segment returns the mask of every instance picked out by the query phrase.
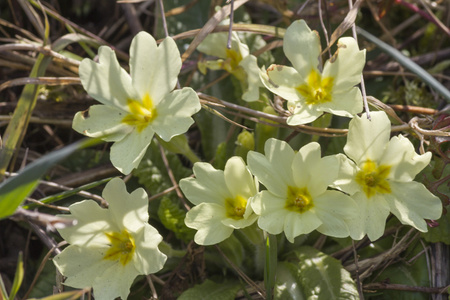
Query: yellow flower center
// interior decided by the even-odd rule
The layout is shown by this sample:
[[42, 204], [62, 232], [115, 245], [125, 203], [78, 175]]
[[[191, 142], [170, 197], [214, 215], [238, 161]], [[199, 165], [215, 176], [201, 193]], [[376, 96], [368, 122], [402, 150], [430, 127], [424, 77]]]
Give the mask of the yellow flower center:
[[245, 213], [247, 204], [247, 199], [239, 195], [234, 198], [229, 198], [225, 199], [226, 216], [229, 218], [236, 219], [234, 220], [242, 219]]
[[332, 101], [331, 90], [332, 92], [334, 77], [328, 77], [322, 78], [321, 74], [316, 70], [312, 69], [307, 78], [306, 82], [296, 87], [296, 90], [305, 98], [306, 104], [310, 105], [319, 104]]
[[105, 232], [105, 234], [109, 240], [111, 244], [110, 248], [107, 251], [103, 259], [111, 260], [115, 261], [118, 260], [124, 266], [128, 264], [132, 259], [133, 255], [135, 251], [135, 244], [134, 239], [127, 230], [124, 229], [120, 232]]
[[226, 49], [226, 55], [227, 57], [223, 63], [223, 64], [222, 68], [233, 75], [234, 76], [240, 81], [245, 80], [246, 76], [245, 72], [242, 67], [239, 66], [239, 64], [242, 60], [243, 59], [241, 53], [231, 49]]
[[242, 55], [238, 52], [234, 50], [230, 49], [226, 49], [226, 57], [227, 55], [226, 62], [228, 62], [224, 65], [224, 69], [231, 73], [239, 67], [239, 64], [242, 59]]
[[122, 122], [137, 128], [138, 132], [140, 132], [146, 128], [157, 116], [157, 112], [150, 97], [148, 93], [146, 93], [141, 101], [130, 99], [127, 100], [127, 105], [130, 113], [122, 119]]
[[376, 162], [368, 160], [363, 163], [361, 170], [356, 174], [355, 180], [362, 188], [368, 199], [378, 193], [383, 194], [391, 193], [391, 189], [387, 178], [390, 172], [391, 166], [383, 165], [378, 166]]
[[285, 208], [289, 210], [297, 212], [302, 213], [311, 209], [314, 205], [312, 198], [307, 188], [301, 188], [288, 186], [287, 192], [287, 196]]

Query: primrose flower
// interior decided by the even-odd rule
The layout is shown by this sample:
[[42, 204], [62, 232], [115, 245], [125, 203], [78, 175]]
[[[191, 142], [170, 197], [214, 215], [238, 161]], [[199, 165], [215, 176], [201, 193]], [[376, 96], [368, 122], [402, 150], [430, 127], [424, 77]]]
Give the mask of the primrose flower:
[[173, 91], [177, 81], [177, 77], [181, 67], [181, 58], [177, 47], [172, 38], [168, 37], [158, 47], [153, 37], [147, 33], [141, 31], [133, 38], [130, 49], [130, 74], [120, 67], [115, 54], [111, 48], [105, 46], [99, 47], [99, 64], [87, 58], [80, 63], [79, 74], [83, 87], [93, 98], [104, 104], [91, 106], [88, 111], [77, 113], [74, 118], [73, 127], [76, 131], [91, 137], [99, 137], [108, 142], [115, 142], [111, 148], [111, 163], [125, 175], [138, 166], [155, 133], [166, 141], [187, 131], [193, 122], [192, 115], [200, 110], [199, 98], [191, 88], [185, 88]]
[[401, 135], [395, 136], [389, 140], [391, 129], [390, 122], [385, 112], [371, 112], [371, 122], [365, 115], [355, 118], [350, 122], [347, 140], [344, 150], [349, 159], [340, 153], [341, 165], [339, 179], [334, 182], [334, 186], [351, 195], [359, 207], [359, 213], [354, 216], [350, 230], [352, 239], [361, 239], [366, 233], [371, 241], [375, 240], [383, 235], [386, 219], [391, 211], [403, 224], [410, 225], [423, 232], [427, 232], [427, 225], [424, 219], [438, 219], [442, 212], [442, 205], [440, 200], [425, 188], [423, 184], [413, 181], [416, 175], [430, 162], [431, 156], [430, 152], [420, 155], [416, 153], [412, 144], [409, 140]]
[[320, 144], [314, 142], [307, 144], [296, 153], [286, 142], [271, 138], [265, 142], [265, 155], [256, 152], [250, 151], [247, 158], [250, 170], [267, 189], [259, 193], [252, 203], [255, 213], [259, 215], [258, 224], [260, 228], [272, 234], [278, 234], [284, 231], [288, 241], [293, 242], [295, 237], [317, 230], [326, 235], [336, 237], [345, 237], [349, 235], [349, 230], [347, 222], [356, 211], [356, 205], [350, 197], [339, 191], [327, 190], [328, 186], [337, 178], [339, 167], [339, 162], [335, 155], [321, 158]]
[[278, 65], [270, 65], [266, 72], [259, 73], [263, 82], [267, 89], [288, 101], [288, 108], [292, 115], [288, 117], [287, 122], [290, 125], [306, 124], [315, 120], [324, 112], [346, 117], [350, 117], [362, 111], [362, 100], [361, 91], [355, 85], [360, 83], [362, 71], [365, 63], [365, 50], [360, 51], [356, 41], [350, 37], [340, 38], [337, 44], [338, 50], [331, 59], [326, 62], [321, 73], [321, 67], [318, 68], [321, 50], [318, 32], [311, 31], [303, 19], [292, 23], [286, 31], [283, 42], [283, 51], [294, 67]]
[[241, 42], [236, 32], [232, 32], [231, 49], [227, 49], [228, 33], [217, 33], [209, 34], [198, 47], [197, 50], [211, 56], [216, 56], [220, 60], [212, 61], [199, 62], [199, 69], [202, 73], [206, 74], [206, 68], [213, 70], [225, 70], [231, 74], [240, 82], [243, 92], [242, 99], [248, 102], [259, 100], [259, 88], [263, 87], [259, 75], [260, 71], [257, 64], [257, 60], [255, 56], [251, 55], [248, 46]]
[[96, 300], [110, 300], [119, 297], [126, 300], [135, 277], [141, 274], [145, 275], [159, 271], [163, 266], [167, 257], [159, 251], [158, 244], [162, 241], [162, 237], [155, 228], [148, 224], [148, 197], [144, 190], [140, 188], [128, 195], [125, 184], [120, 178], [113, 178], [105, 187], [103, 194], [104, 199], [109, 202], [109, 209], [101, 208], [97, 203], [91, 200], [85, 200], [74, 204], [69, 207], [71, 215], [61, 216], [65, 218], [74, 218], [78, 221], [75, 226], [57, 230], [70, 245], [52, 260], [58, 269], [67, 279], [64, 284], [76, 288], [93, 287]]
[[194, 174], [197, 178], [185, 178], [180, 181], [180, 187], [190, 202], [196, 205], [186, 215], [185, 222], [188, 227], [198, 230], [194, 238], [196, 243], [202, 245], [210, 245], [218, 243], [228, 238], [234, 230], [249, 226], [255, 222], [258, 216], [254, 214], [251, 206], [251, 202], [253, 198], [258, 191], [258, 183], [254, 178], [246, 166], [242, 158], [236, 156], [229, 159], [225, 166], [224, 171], [215, 169], [208, 163], [195, 163], [193, 169]]

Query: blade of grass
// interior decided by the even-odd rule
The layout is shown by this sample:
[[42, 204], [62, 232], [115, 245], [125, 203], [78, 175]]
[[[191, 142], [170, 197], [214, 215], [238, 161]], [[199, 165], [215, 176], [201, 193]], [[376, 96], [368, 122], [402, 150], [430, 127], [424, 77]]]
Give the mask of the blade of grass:
[[275, 285], [277, 262], [278, 261], [277, 254], [278, 253], [277, 248], [277, 240], [276, 235], [268, 234], [266, 240], [266, 251], [264, 275], [264, 282], [266, 293], [266, 299], [272, 299], [273, 295], [273, 290]]
[[16, 295], [20, 288], [24, 277], [23, 255], [23, 254], [24, 253], [20, 252], [19, 251], [19, 256], [18, 258], [16, 270], [14, 279], [9, 298], [10, 300], [14, 300]]
[[357, 26], [357, 33], [361, 35], [371, 42], [378, 46], [381, 50], [390, 56], [400, 64], [423, 80], [429, 87], [434, 89], [445, 99], [450, 103], [450, 91], [446, 88], [438, 81], [433, 77], [425, 70], [414, 62], [409, 58], [405, 56], [399, 51], [393, 47], [387, 44], [368, 32], [361, 28]]

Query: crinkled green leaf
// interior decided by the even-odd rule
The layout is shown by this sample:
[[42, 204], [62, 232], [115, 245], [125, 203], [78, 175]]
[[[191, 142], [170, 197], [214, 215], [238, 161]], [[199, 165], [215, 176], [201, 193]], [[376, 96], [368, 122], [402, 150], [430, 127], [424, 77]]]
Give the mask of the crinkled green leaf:
[[180, 239], [187, 243], [193, 239], [196, 232], [192, 229], [187, 227], [184, 222], [184, 219], [187, 213], [182, 209], [168, 197], [164, 197], [161, 201], [158, 210], [158, 216], [162, 224], [168, 229], [175, 233], [176, 239]]
[[349, 272], [345, 270], [339, 261], [321, 252], [314, 248], [307, 246], [302, 246], [292, 253], [288, 259], [289, 262], [297, 266], [296, 274], [297, 280], [301, 286], [303, 292], [307, 299], [359, 299], [356, 285], [352, 279]]
[[234, 300], [237, 292], [242, 287], [238, 281], [228, 281], [221, 283], [216, 283], [210, 280], [206, 280], [202, 284], [194, 286], [194, 287], [187, 290], [177, 299], [180, 300], [212, 300], [210, 299], [219, 300]]
[[298, 274], [298, 268], [295, 264], [284, 261], [278, 263], [277, 268], [276, 279], [274, 293], [274, 299], [279, 300], [302, 300], [306, 299], [302, 291], [301, 287], [298, 283], [297, 272]]

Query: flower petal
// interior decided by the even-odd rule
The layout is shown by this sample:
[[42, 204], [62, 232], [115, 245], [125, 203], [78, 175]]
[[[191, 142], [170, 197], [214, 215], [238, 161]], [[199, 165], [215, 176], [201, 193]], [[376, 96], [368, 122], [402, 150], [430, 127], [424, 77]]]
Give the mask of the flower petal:
[[287, 213], [284, 219], [284, 231], [287, 239], [292, 243], [294, 242], [294, 238], [302, 234], [307, 234], [318, 228], [322, 223], [316, 214], [310, 211], [307, 211], [302, 213], [292, 212]]
[[348, 194], [352, 195], [357, 192], [362, 190], [359, 184], [354, 180], [358, 169], [354, 162], [349, 159], [348, 157], [341, 153], [335, 155], [339, 161], [339, 165], [340, 167], [337, 178], [330, 187], [336, 188], [343, 191]]
[[136, 235], [135, 237], [136, 249], [135, 247], [134, 265], [140, 274], [148, 274], [155, 273], [162, 269], [168, 257], [160, 251], [158, 247], [162, 240], [163, 239], [156, 229], [147, 223], [146, 223]]
[[127, 299], [130, 292], [130, 288], [134, 280], [139, 274], [137, 270], [132, 263], [125, 266], [120, 265], [116, 261], [116, 264], [111, 266], [99, 274], [99, 275], [93, 283], [94, 296], [96, 300], [107, 300], [114, 299], [121, 296], [121, 299]]
[[198, 230], [194, 237], [195, 243], [202, 245], [211, 245], [216, 244], [228, 238], [232, 233], [234, 229], [224, 225], [221, 221], [226, 218], [225, 214], [226, 214], [224, 207], [221, 206], [214, 203], [202, 203], [192, 208], [186, 215], [185, 223], [188, 227], [193, 228]]
[[92, 287], [95, 280], [103, 271], [118, 263], [111, 260], [104, 260], [103, 258], [107, 250], [107, 247], [102, 248], [96, 247], [82, 247], [75, 245], [71, 245], [67, 247], [59, 254], [52, 259], [58, 269], [64, 276], [68, 277], [64, 284], [76, 288], [81, 288]]
[[115, 106], [126, 111], [127, 99], [135, 99], [138, 95], [131, 83], [131, 78], [127, 72], [120, 67], [115, 54], [113, 50], [106, 46], [101, 46], [98, 51], [99, 63], [97, 63], [89, 59], [84, 59], [79, 66], [79, 74], [82, 85], [89, 95], [98, 101], [106, 105]]
[[380, 160], [380, 164], [391, 166], [390, 173], [388, 179], [396, 181], [406, 182], [414, 180], [415, 176], [429, 164], [432, 156], [430, 152], [420, 155], [415, 152], [413, 144], [406, 138], [401, 135], [392, 138], [389, 142], [383, 156]]
[[142, 228], [148, 221], [149, 216], [148, 213], [148, 197], [145, 191], [141, 188], [137, 189], [130, 194], [127, 191], [125, 183], [119, 178], [114, 178], [107, 183], [103, 191], [103, 197], [109, 204], [109, 211], [116, 224], [122, 229], [126, 229], [132, 232], [136, 232]]
[[[197, 48], [197, 50], [204, 53], [208, 55], [214, 56], [225, 59], [227, 56], [226, 49], [227, 51], [228, 33], [214, 33], [208, 35], [201, 43]], [[242, 57], [246, 57], [249, 53], [248, 46], [240, 42], [240, 40], [236, 32], [233, 31], [231, 41], [231, 49], [241, 54]]]
[[361, 112], [363, 108], [363, 102], [361, 92], [359, 88], [355, 87], [348, 90], [344, 91], [340, 93], [332, 93], [332, 101], [319, 105], [317, 105], [317, 109], [336, 115], [341, 116], [348, 117], [352, 118], [356, 114]]
[[124, 138], [133, 128], [121, 121], [127, 113], [113, 106], [101, 105], [93, 105], [86, 111], [77, 113], [74, 118], [72, 128], [78, 132], [87, 136], [96, 138], [99, 137], [106, 141], [118, 141]]
[[194, 121], [191, 116], [200, 110], [201, 106], [197, 94], [190, 88], [184, 88], [182, 89], [173, 91], [162, 99], [160, 103], [156, 106], [157, 116], [151, 125], [154, 130], [163, 140], [168, 141], [173, 137], [186, 132], [193, 123]]
[[251, 55], [246, 57], [238, 64], [243, 68], [247, 75], [246, 79], [246, 83], [247, 89], [242, 95], [242, 99], [248, 102], [256, 101], [259, 100], [259, 88], [264, 86], [261, 81], [259, 73], [260, 71], [257, 64], [257, 60], [255, 56]]
[[311, 31], [304, 20], [299, 20], [293, 22], [287, 29], [283, 41], [283, 49], [286, 56], [292, 64], [295, 69], [300, 73], [302, 78], [306, 78], [312, 69], [316, 69], [319, 63], [320, 47], [320, 42], [318, 33], [315, 31]]
[[368, 237], [371, 241], [375, 241], [383, 235], [385, 227], [386, 220], [390, 212], [389, 204], [386, 201], [382, 195], [375, 195], [369, 199], [366, 197], [364, 192], [358, 192], [352, 196], [358, 207], [358, 213], [353, 216], [349, 221], [350, 237], [355, 240], [361, 240], [367, 232]]
[[259, 153], [252, 151], [248, 153], [247, 159], [249, 167], [253, 174], [257, 177], [260, 182], [264, 184], [269, 191], [281, 197], [285, 197], [287, 192], [287, 185], [295, 185], [292, 176], [292, 163], [294, 156], [294, 152], [290, 146], [286, 143], [272, 138], [265, 142], [265, 156]]
[[241, 229], [247, 227], [251, 225], [258, 219], [258, 215], [254, 214], [252, 214], [247, 218], [238, 219], [236, 220], [231, 218], [227, 218], [222, 220], [222, 224], [223, 224], [228, 227], [236, 229]]
[[285, 183], [289, 185], [293, 185], [294, 183], [291, 170], [292, 168], [292, 163], [295, 155], [294, 151], [289, 144], [283, 141], [273, 138], [269, 138], [265, 143], [264, 149], [265, 151], [265, 155], [274, 168], [278, 171], [280, 177]]
[[297, 70], [291, 67], [279, 65], [270, 65], [266, 72], [260, 72], [260, 78], [265, 87], [273, 93], [278, 95], [283, 98], [290, 101], [298, 101], [302, 99], [302, 97], [296, 89], [300, 84], [304, 82], [303, 78], [297, 71]]
[[254, 196], [257, 192], [254, 180], [252, 175], [246, 166], [244, 160], [240, 157], [234, 156], [229, 159], [226, 164], [224, 170], [225, 183], [232, 196], [242, 196], [248, 198]]
[[366, 114], [364, 114], [360, 117], [356, 117], [350, 121], [347, 142], [344, 148], [344, 152], [359, 165], [368, 159], [378, 162], [384, 153], [387, 144], [389, 140], [391, 127], [390, 122], [387, 116], [384, 112], [378, 111], [378, 112], [370, 112], [371, 120], [368, 120]]
[[329, 156], [325, 158], [321, 158], [321, 153], [320, 146], [317, 142], [312, 142], [302, 147], [296, 155], [292, 163], [292, 170], [296, 187], [306, 187], [307, 185], [309, 191], [313, 197], [324, 192], [330, 184], [334, 181], [337, 176], [339, 167], [339, 162], [335, 156]]
[[442, 213], [442, 204], [439, 198], [433, 195], [423, 184], [414, 181], [410, 182], [390, 182], [392, 191], [392, 194], [386, 197], [392, 212], [402, 223], [410, 225], [423, 232], [427, 232], [427, 225], [424, 219], [430, 219], [434, 220], [439, 219]]
[[263, 191], [258, 194], [258, 201], [254, 204], [260, 202], [260, 206], [258, 209], [260, 212], [260, 218], [258, 224], [261, 229], [265, 230], [273, 234], [277, 234], [283, 231], [284, 224], [279, 220], [284, 220], [285, 215], [290, 212], [285, 209], [286, 201], [286, 197], [279, 197], [273, 194], [268, 191]]
[[332, 64], [329, 59], [325, 64], [322, 77], [330, 77], [334, 78], [333, 87], [333, 92], [345, 91], [360, 83], [362, 73], [365, 63], [365, 50], [360, 51], [357, 43], [355, 39], [351, 37], [343, 37], [338, 40], [338, 49], [333, 58], [336, 58]]
[[69, 208], [71, 215], [62, 215], [65, 217], [77, 220], [77, 224], [73, 226], [58, 229], [58, 231], [66, 241], [73, 245], [78, 245], [88, 247], [95, 247], [107, 245], [109, 242], [104, 232], [109, 231], [119, 231], [119, 227], [112, 223], [111, 217], [107, 209], [103, 209], [94, 200], [85, 200], [72, 204]]
[[271, 234], [278, 234], [282, 232], [283, 232], [284, 226], [284, 221], [280, 220], [284, 220], [288, 212], [285, 209], [281, 208], [276, 209], [278, 210], [274, 210], [270, 212], [270, 214], [263, 215], [259, 216], [258, 221], [258, 226], [262, 229], [266, 231]]
[[196, 177], [197, 178], [185, 178], [181, 180], [179, 184], [181, 189], [191, 203], [198, 205], [204, 202], [207, 203], [213, 203], [223, 206], [226, 198], [233, 197], [227, 189], [223, 170], [217, 170], [208, 163], [199, 162], [194, 164], [193, 171]]
[[140, 95], [139, 99], [142, 99], [147, 92], [156, 106], [169, 92], [173, 90], [176, 84], [178, 75], [182, 64], [179, 51], [175, 41], [168, 36], [158, 47], [154, 38], [149, 34], [145, 32], [140, 32], [134, 37], [130, 47], [130, 72], [132, 79], [133, 85]]
[[286, 119], [287, 124], [292, 126], [306, 124], [312, 122], [324, 113], [322, 110], [318, 109], [318, 106], [314, 105], [307, 105], [302, 103], [300, 101], [288, 104], [289, 110], [294, 113]]
[[322, 194], [314, 199], [314, 209], [317, 215], [322, 221], [322, 223], [317, 230], [323, 234], [335, 237], [340, 237], [340, 238], [349, 236], [349, 230], [347, 222], [355, 215], [358, 213], [356, 204], [353, 199], [341, 192], [335, 191], [326, 191]]
[[149, 126], [139, 133], [136, 128], [121, 140], [114, 143], [111, 147], [110, 155], [110, 159], [113, 165], [122, 173], [126, 175], [130, 173], [133, 169], [137, 167], [141, 161], [147, 149], [150, 144], [154, 134], [153, 129]]

